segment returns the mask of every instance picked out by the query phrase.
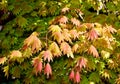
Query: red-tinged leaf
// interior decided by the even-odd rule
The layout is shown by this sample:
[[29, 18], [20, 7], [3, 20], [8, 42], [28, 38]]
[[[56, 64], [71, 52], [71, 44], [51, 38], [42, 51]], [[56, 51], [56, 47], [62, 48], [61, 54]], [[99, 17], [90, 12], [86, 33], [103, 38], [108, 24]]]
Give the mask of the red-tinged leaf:
[[1, 59], [0, 57], [0, 64], [4, 64], [7, 60], [7, 58], [6, 57], [2, 57]]
[[53, 56], [50, 50], [47, 50], [42, 52], [42, 56], [43, 56], [45, 62], [47, 60], [49, 63], [51, 59], [51, 62], [53, 60]]
[[62, 53], [61, 52], [59, 47], [58, 46], [56, 42], [53, 42], [49, 47], [49, 49], [53, 55], [53, 56], [57, 56], [57, 57], [61, 56]]
[[51, 76], [52, 74], [52, 69], [49, 63], [48, 63], [45, 65], [44, 74], [48, 75], [47, 76], [48, 79], [50, 74]]
[[108, 32], [109, 30], [112, 34], [116, 32], [118, 31], [111, 26], [112, 25], [108, 26], [106, 23], [106, 27], [108, 28]]
[[68, 43], [64, 42], [62, 42], [60, 46], [60, 48], [64, 55], [67, 54], [67, 58], [68, 57], [74, 58], [73, 52], [72, 52], [71, 48]]
[[87, 63], [87, 59], [83, 57], [81, 57], [77, 62], [76, 66], [80, 68], [81, 69], [86, 67]]
[[42, 62], [40, 60], [35, 68], [36, 70], [36, 75], [37, 73], [42, 71]]
[[61, 32], [54, 32], [56, 33], [52, 33], [54, 34], [52, 35], [54, 39], [55, 40], [59, 43], [63, 42], [64, 41], [64, 37]]
[[79, 20], [75, 18], [71, 18], [71, 21], [73, 25], [78, 26], [80, 25], [80, 21]]
[[68, 18], [66, 16], [62, 16], [58, 21], [60, 23], [66, 24], [68, 22]]
[[79, 37], [79, 32], [78, 34], [77, 30], [73, 29], [71, 30], [70, 31], [71, 38], [75, 39], [74, 40]]
[[42, 60], [38, 57], [36, 57], [32, 60], [32, 64], [34, 67], [36, 75], [37, 77], [37, 73], [42, 71]]
[[26, 50], [28, 47], [29, 46], [25, 45], [22, 47], [22, 50]]
[[62, 9], [62, 12], [65, 13], [69, 11], [70, 9], [67, 7], [66, 7]]
[[33, 53], [38, 52], [40, 49], [41, 51], [41, 46], [42, 44], [40, 40], [37, 36], [38, 36], [38, 33], [37, 32], [33, 32], [26, 40], [25, 38], [24, 45], [25, 47], [26, 45], [32, 48]]
[[34, 40], [32, 46], [32, 51], [35, 52], [39, 52], [37, 51], [41, 50], [41, 46], [42, 44], [40, 40], [38, 39], [40, 38], [34, 37]]
[[69, 78], [70, 80], [74, 80], [74, 78], [75, 74], [73, 70], [70, 72]]
[[95, 29], [93, 27], [88, 33], [88, 37], [87, 35], [88, 39], [89, 40], [93, 40], [98, 38], [98, 35]]
[[74, 81], [75, 83], [79, 83], [80, 81], [80, 73], [77, 71], [75, 75]]
[[93, 54], [94, 57], [99, 57], [99, 55], [97, 50], [92, 44], [88, 50], [88, 53], [91, 54]]
[[71, 52], [71, 48], [68, 43], [64, 42], [62, 42], [60, 48], [64, 55], [70, 52]]
[[24, 45], [30, 46], [28, 45], [31, 45], [33, 42], [35, 37], [39, 35], [38, 34], [37, 32], [33, 32], [26, 40], [25, 38]]
[[52, 32], [52, 34], [56, 32], [61, 32], [62, 31], [60, 27], [57, 25], [51, 25], [49, 28], [49, 32]]
[[71, 38], [71, 34], [70, 36], [68, 29], [63, 29], [62, 35], [64, 36], [64, 40], [71, 42], [72, 42], [70, 38]]

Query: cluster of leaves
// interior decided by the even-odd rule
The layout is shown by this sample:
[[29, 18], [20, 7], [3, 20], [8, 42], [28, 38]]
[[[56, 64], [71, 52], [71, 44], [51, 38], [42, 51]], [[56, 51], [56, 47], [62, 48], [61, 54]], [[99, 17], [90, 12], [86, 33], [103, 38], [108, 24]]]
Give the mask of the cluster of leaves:
[[[120, 47], [119, 38], [120, 40], [120, 29], [118, 29], [120, 27], [119, 22], [120, 18], [119, 12], [120, 12], [118, 4], [120, 1], [118, 0], [113, 1], [107, 0], [101, 0], [97, 1], [93, 0], [85, 0], [87, 1], [81, 0], [40, 0], [9, 0], [7, 3], [7, 0], [3, 0], [0, 3], [0, 8], [3, 13], [0, 19], [0, 25], [2, 22], [3, 29], [0, 29], [0, 45], [1, 53], [0, 63], [3, 68], [3, 73], [4, 71], [6, 77], [14, 79], [16, 84], [22, 84], [20, 83], [30, 84], [34, 83], [39, 84], [37, 83], [50, 84], [59, 84], [78, 83], [83, 84], [96, 83], [100, 84], [104, 83], [108, 83], [112, 84], [115, 83], [120, 84], [119, 68], [120, 63], [119, 61], [120, 55], [119, 51]], [[4, 22], [7, 18], [11, 21]], [[54, 19], [49, 22], [49, 20], [54, 17]], [[114, 26], [119, 30], [114, 29], [113, 26]], [[80, 11], [83, 10], [84, 14]], [[9, 54], [6, 50], [10, 51]], [[108, 24], [112, 24], [112, 26]]]
[[[54, 70], [53, 72], [53, 70], [50, 64], [56, 59], [64, 57], [67, 60], [69, 60], [69, 64], [68, 61], [66, 64], [67, 66], [65, 70], [71, 71], [71, 72], [68, 78], [75, 83], [77, 83], [81, 82], [81, 84], [86, 84], [91, 82], [98, 83], [102, 83], [102, 81], [106, 81], [109, 83], [113, 83], [117, 82], [119, 84], [119, 79], [117, 79], [117, 75], [119, 72], [119, 60], [118, 60], [120, 55], [119, 53], [115, 53], [115, 50], [118, 46], [118, 42], [117, 44], [116, 40], [112, 34], [119, 32], [110, 25], [104, 24], [106, 25], [102, 25], [98, 23], [84, 23], [78, 19], [80, 14], [82, 18], [83, 13], [78, 9], [71, 9], [66, 7], [62, 9], [61, 14], [48, 23], [51, 23], [45, 36], [43, 40], [42, 38], [44, 37], [38, 38], [39, 34], [40, 33], [34, 32], [29, 36], [29, 37], [24, 40], [23, 46], [22, 48], [18, 50], [14, 50], [6, 57], [1, 58], [1, 64], [7, 65], [4, 68], [5, 76], [7, 76], [7, 78], [10, 74], [14, 79], [21, 78], [21, 75], [24, 80], [20, 82], [31, 83], [35, 82], [34, 81], [34, 75], [42, 77], [43, 70], [45, 75], [46, 75], [48, 76], [46, 77], [51, 79], [53, 75], [57, 75], [54, 71], [58, 70], [54, 68]], [[29, 59], [32, 61], [31, 62], [25, 61]], [[37, 82], [44, 82], [39, 79]], [[23, 71], [25, 71], [28, 73], [23, 73]], [[75, 13], [77, 12], [78, 14]], [[55, 67], [57, 66], [52, 66]], [[30, 73], [29, 75], [27, 74]]]

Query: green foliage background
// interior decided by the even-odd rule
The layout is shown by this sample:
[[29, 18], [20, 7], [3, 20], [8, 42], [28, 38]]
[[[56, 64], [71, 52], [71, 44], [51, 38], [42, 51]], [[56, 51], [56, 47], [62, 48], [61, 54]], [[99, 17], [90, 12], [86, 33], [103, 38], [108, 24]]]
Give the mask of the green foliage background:
[[[120, 25], [120, 0], [69, 0], [7, 0], [2, 0], [0, 3], [0, 26], [2, 26], [2, 28], [0, 31], [0, 57], [2, 57], [7, 56], [10, 52], [11, 50], [20, 49], [23, 45], [23, 43], [24, 39], [28, 37], [31, 33], [35, 31], [40, 32], [40, 37], [44, 37], [46, 33], [49, 26], [49, 22], [54, 18], [59, 15], [62, 8], [66, 7], [73, 8], [73, 9], [78, 8], [84, 13], [83, 18], [84, 18], [84, 22], [92, 22], [92, 23], [96, 22], [100, 23], [104, 25], [105, 23], [110, 24], [115, 28], [119, 30], [118, 34], [114, 35], [118, 42], [119, 46], [116, 48], [115, 53], [120, 53], [120, 29], [119, 31]], [[31, 74], [32, 70], [31, 61], [31, 59], [27, 59], [22, 63], [19, 66], [16, 62], [16, 64], [11, 64], [10, 66], [10, 70], [8, 71], [10, 74], [9, 78], [16, 77], [12, 83], [14, 82], [16, 84], [20, 84], [24, 82], [27, 84], [39, 84], [37, 83], [44, 84], [69, 84], [70, 82], [68, 78], [69, 72], [70, 72], [70, 68], [72, 65], [72, 60], [63, 57], [61, 58], [53, 60], [55, 61], [51, 64], [53, 71], [53, 75], [51, 79], [46, 79], [45, 75], [40, 74], [40, 76], [35, 76]], [[95, 84], [104, 84], [108, 83], [111, 84], [115, 83], [115, 82], [118, 77], [117, 75], [120, 70], [120, 65], [117, 69], [117, 73], [116, 70], [108, 70], [112, 75], [111, 79], [104, 79], [100, 77], [97, 71], [98, 70], [91, 72], [87, 73], [83, 73], [81, 77], [82, 79], [80, 84], [87, 84], [91, 81], [95, 82]], [[91, 66], [95, 66], [92, 68], [98, 69], [102, 67], [105, 67], [106, 60], [102, 60], [98, 65], [94, 65], [95, 59], [91, 57], [88, 59], [93, 60], [90, 62], [93, 62]], [[102, 5], [105, 6], [100, 9], [98, 8]], [[99, 12], [98, 16], [97, 12]], [[117, 60], [116, 58], [113, 59]], [[3, 67], [3, 65], [0, 66]]]

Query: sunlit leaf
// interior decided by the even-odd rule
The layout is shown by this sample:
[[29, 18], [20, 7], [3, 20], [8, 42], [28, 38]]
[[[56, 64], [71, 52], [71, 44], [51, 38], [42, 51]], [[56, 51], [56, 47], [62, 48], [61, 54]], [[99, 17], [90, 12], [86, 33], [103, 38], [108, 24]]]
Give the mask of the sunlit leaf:
[[71, 21], [73, 25], [78, 26], [80, 25], [80, 21], [79, 20], [75, 18], [71, 18]]
[[59, 47], [56, 42], [53, 42], [49, 47], [49, 49], [53, 55], [54, 56], [58, 56], [56, 57], [61, 56], [62, 53], [61, 52]]
[[98, 51], [97, 50], [92, 44], [88, 50], [88, 53], [93, 54], [94, 57], [99, 57]]
[[88, 40], [93, 40], [98, 38], [98, 35], [95, 29], [92, 28], [88, 33], [87, 38], [88, 36]]
[[38, 36], [38, 33], [37, 32], [33, 32], [29, 37], [25, 39], [24, 44], [24, 45], [28, 45], [27, 46], [31, 47], [32, 51], [35, 52], [39, 52], [37, 51], [41, 50], [41, 46], [42, 44], [40, 40], [37, 36]]
[[62, 16], [58, 21], [60, 23], [64, 23], [65, 25], [68, 21], [68, 18], [66, 16]]
[[65, 42], [62, 42], [60, 46], [60, 48], [64, 55], [67, 54], [68, 58], [69, 56], [73, 58], [74, 58], [71, 48], [69, 44]]
[[52, 34], [56, 32], [61, 32], [62, 31], [60, 27], [57, 25], [52, 25], [49, 27], [49, 31], [53, 33]]
[[46, 50], [46, 51], [41, 52], [44, 59], [45, 62], [47, 59], [48, 62], [53, 61], [53, 56], [50, 50]]
[[0, 64], [4, 64], [7, 60], [7, 58], [6, 57], [2, 57], [1, 59], [0, 57]]
[[6, 77], [8, 78], [9, 74], [9, 66], [5, 66], [3, 69], [3, 73], [4, 72]]

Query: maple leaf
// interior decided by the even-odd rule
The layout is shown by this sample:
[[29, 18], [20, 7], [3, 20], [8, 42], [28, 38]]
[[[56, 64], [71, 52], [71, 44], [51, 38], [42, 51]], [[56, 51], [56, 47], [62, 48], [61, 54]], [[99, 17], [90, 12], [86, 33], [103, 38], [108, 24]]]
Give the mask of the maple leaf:
[[116, 60], [112, 59], [109, 59], [108, 62], [108, 68], [112, 69], [116, 69], [118, 66], [118, 62], [117, 64]]
[[79, 83], [80, 81], [80, 73], [77, 71], [75, 75], [74, 81], [75, 83]]
[[5, 66], [3, 69], [3, 72], [5, 73], [5, 77], [6, 75], [8, 79], [9, 73], [9, 66]]
[[52, 32], [52, 34], [56, 32], [61, 32], [62, 31], [60, 27], [57, 25], [51, 25], [49, 28], [49, 32]]
[[80, 25], [80, 21], [79, 20], [75, 18], [71, 18], [71, 23], [72, 21], [73, 25], [78, 26]]
[[76, 66], [79, 66], [80, 70], [82, 67], [85, 68], [87, 64], [87, 59], [83, 57], [81, 57], [77, 62]]
[[2, 57], [1, 59], [0, 57], [0, 64], [4, 64], [7, 60], [7, 58], [6, 57]]
[[94, 27], [94, 24], [92, 23], [83, 23], [83, 25], [86, 25], [88, 29], [90, 29]]
[[41, 51], [41, 46], [42, 44], [40, 40], [36, 37], [34, 37], [34, 40], [32, 46], [32, 50], [34, 53], [36, 49], [37, 53], [40, 49]]
[[92, 44], [88, 50], [88, 53], [93, 54], [94, 57], [99, 57], [98, 51], [97, 50]]
[[32, 50], [34, 53], [39, 51], [40, 49], [41, 51], [41, 46], [42, 44], [40, 40], [37, 36], [38, 36], [38, 33], [37, 32], [33, 32], [29, 37], [25, 39], [24, 44], [25, 45], [29, 46], [33, 49]]
[[63, 8], [61, 11], [64, 13], [68, 12], [70, 9], [67, 7]]
[[17, 59], [22, 57], [22, 53], [18, 50], [13, 50], [10, 55], [10, 59]]
[[28, 48], [24, 50], [23, 53], [23, 57], [27, 58], [31, 58], [29, 57], [32, 56], [32, 49], [30, 48]]
[[74, 58], [71, 48], [68, 43], [64, 42], [62, 42], [60, 46], [60, 48], [64, 55], [67, 54], [68, 58], [69, 56], [73, 58]]
[[69, 57], [74, 58], [73, 52], [72, 51], [68, 53], [67, 54], [68, 59]]
[[48, 75], [47, 76], [48, 79], [50, 74], [51, 76], [52, 74], [52, 69], [49, 63], [48, 63], [45, 65], [44, 74]]
[[49, 47], [49, 49], [53, 55], [54, 56], [58, 56], [56, 57], [61, 56], [62, 53], [61, 52], [56, 42], [53, 42]]
[[78, 43], [77, 45], [76, 43], [72, 48], [72, 52], [77, 52], [77, 51], [79, 47]]
[[112, 25], [108, 26], [106, 23], [106, 27], [110, 33], [111, 31], [112, 35], [114, 33], [118, 31], [111, 26]]
[[40, 58], [36, 57], [32, 60], [32, 61], [35, 71], [37, 77], [37, 73], [42, 71], [42, 60]]
[[71, 42], [71, 38], [70, 40], [71, 35], [69, 33], [68, 29], [63, 29], [62, 35], [64, 36], [64, 40]]
[[93, 27], [88, 33], [88, 40], [93, 40], [98, 38], [98, 35], [95, 29]]
[[110, 79], [111, 75], [109, 70], [105, 69], [106, 70], [101, 71], [101, 73], [100, 73], [102, 76], [103, 77]]
[[55, 40], [59, 43], [62, 43], [60, 42], [64, 41], [64, 37], [62, 33], [60, 32], [54, 32], [56, 33], [52, 33], [54, 34], [52, 35], [54, 39]]
[[78, 34], [77, 30], [73, 29], [71, 30], [70, 31], [71, 38], [75, 39], [74, 40], [79, 37], [79, 32]]
[[51, 59], [52, 62], [53, 58], [52, 60], [53, 56], [50, 50], [45, 50], [47, 51], [43, 51], [42, 54], [42, 55], [44, 59], [44, 61], [48, 60], [49, 63]]
[[115, 84], [120, 84], [120, 75], [118, 75], [118, 77], [115, 82], [117, 83]]
[[68, 22], [68, 18], [66, 16], [62, 16], [58, 21], [60, 23], [66, 24]]
[[73, 80], [75, 75], [74, 71], [73, 70], [70, 72], [69, 79], [72, 80]]

